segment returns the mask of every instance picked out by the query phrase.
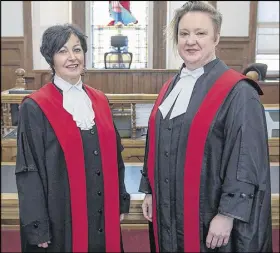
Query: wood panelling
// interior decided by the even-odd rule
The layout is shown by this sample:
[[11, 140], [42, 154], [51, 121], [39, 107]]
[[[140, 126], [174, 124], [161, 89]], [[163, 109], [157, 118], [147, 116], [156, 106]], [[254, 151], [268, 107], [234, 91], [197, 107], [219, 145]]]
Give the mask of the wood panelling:
[[166, 40], [164, 34], [164, 30], [166, 26], [167, 6], [167, 1], [154, 1], [153, 4], [153, 41], [151, 42], [153, 45], [153, 68], [156, 69], [162, 69], [166, 68]]
[[[154, 1], [154, 30], [153, 41], [157, 46], [153, 46], [153, 55], [154, 69], [109, 70], [88, 70], [84, 77], [84, 81], [91, 86], [101, 90], [106, 93], [158, 93], [163, 84], [167, 80], [177, 72], [177, 70], [169, 70], [165, 69], [166, 53], [166, 45], [163, 38], [163, 28], [166, 24], [165, 23], [166, 10], [167, 6], [166, 1]], [[44, 84], [50, 80], [50, 75], [48, 70], [39, 71], [29, 70], [33, 67], [32, 50], [31, 1], [24, 1], [24, 26], [25, 36], [16, 38], [1, 38], [1, 42], [2, 62], [1, 66], [2, 74], [2, 90], [13, 88], [15, 83], [15, 76], [14, 71], [19, 67], [23, 68], [27, 71], [26, 80], [28, 89], [39, 89]], [[252, 36], [250, 27], [250, 37], [221, 37], [217, 50], [217, 56], [225, 62], [230, 67], [240, 72], [251, 63], [253, 49], [251, 40]], [[267, 83], [262, 85], [265, 94], [262, 98], [263, 103], [279, 103], [279, 81], [272, 83]], [[83, 26], [84, 15], [81, 15], [86, 1], [78, 2], [72, 1], [73, 21], [80, 26]], [[256, 15], [256, 7], [251, 0], [250, 20], [254, 19]]]
[[216, 55], [222, 60], [230, 67], [240, 72], [247, 67], [249, 63], [248, 59], [249, 37], [221, 37], [217, 48]]
[[[85, 83], [106, 93], [113, 94], [128, 94], [132, 93], [157, 94], [166, 81], [177, 73], [177, 70], [172, 70], [162, 69], [158, 70], [154, 69], [143, 69], [139, 70], [88, 70], [83, 78]], [[25, 77], [27, 89], [36, 90], [42, 87], [43, 85], [51, 80], [51, 73], [47, 70], [37, 70], [29, 74]], [[279, 104], [279, 81], [271, 82], [259, 82], [264, 94], [261, 98], [262, 103], [267, 104]], [[2, 78], [8, 80], [9, 75], [13, 77], [11, 84], [8, 88], [14, 88], [15, 84], [15, 74], [13, 70], [2, 75]], [[238, 60], [229, 60], [231, 64], [230, 67], [240, 70], [242, 63]], [[225, 48], [222, 52], [225, 56], [230, 55]], [[9, 80], [4, 82], [9, 83]]]
[[280, 153], [278, 152], [280, 152], [279, 145], [279, 138], [273, 138], [269, 139], [269, 152], [270, 162], [278, 162], [279, 164], [279, 157]]
[[24, 37], [1, 37], [1, 91], [8, 89], [14, 86], [16, 78], [15, 74], [15, 70], [19, 68], [24, 68], [27, 72], [31, 72], [33, 68], [33, 63], [32, 40], [32, 20], [31, 5], [31, 1], [23, 1], [23, 13], [24, 33]]
[[31, 72], [33, 69], [33, 55], [32, 28], [32, 14], [31, 1], [23, 1], [23, 12], [24, 32], [24, 65], [22, 66], [21, 67], [25, 69], [27, 72]]
[[24, 66], [24, 37], [2, 37], [1, 40], [1, 91], [14, 87], [16, 79], [15, 70]]
[[[85, 74], [83, 78], [85, 83], [106, 93], [120, 94], [137, 93], [157, 93], [160, 89], [165, 81], [176, 73], [176, 70], [172, 70], [162, 69], [158, 70], [154, 69], [140, 69], [138, 70], [88, 70]], [[28, 77], [27, 88], [30, 89], [37, 89], [47, 82], [49, 82], [51, 78], [49, 71], [35, 70], [37, 71], [33, 71], [34, 75]]]
[[[90, 85], [107, 93], [157, 93], [167, 79], [176, 73], [177, 70], [168, 70], [163, 68], [161, 69], [142, 69], [120, 70], [88, 70], [84, 77], [84, 81]], [[217, 50], [217, 56], [225, 62], [230, 67], [238, 71], [242, 71], [249, 64], [248, 59], [249, 37], [221, 37]], [[27, 71], [27, 89], [37, 89], [50, 80], [50, 75], [48, 70], [38, 71], [39, 70]], [[14, 71], [16, 67], [11, 70], [3, 69], [5, 73], [2, 77], [5, 85], [2, 85], [2, 89], [6, 89], [14, 87], [14, 82], [10, 80], [15, 80]], [[12, 37], [10, 42], [8, 38], [1, 38], [5, 43], [6, 47], [2, 47], [2, 58], [6, 58], [8, 62], [11, 57], [7, 56], [8, 52], [3, 52], [15, 44]], [[158, 54], [159, 62], [164, 62], [165, 55], [161, 54], [161, 56]], [[24, 68], [24, 61], [22, 61], [15, 66]], [[15, 41], [23, 42], [23, 38], [20, 38]]]
[[279, 104], [280, 99], [279, 98], [279, 91], [280, 93], [279, 86], [279, 81], [274, 81], [276, 82], [261, 82], [259, 83], [261, 88], [262, 88], [264, 94], [265, 95], [261, 96], [261, 102], [264, 104]]
[[258, 5], [258, 1], [250, 1], [250, 6], [249, 25], [249, 39], [250, 37], [248, 52], [248, 58], [249, 62], [255, 62], [256, 52], [256, 43], [257, 25], [257, 19]]
[[86, 10], [85, 7], [85, 1], [71, 1], [72, 7], [72, 23], [78, 26], [84, 33], [86, 32], [85, 15]]
[[16, 162], [17, 150], [17, 144], [16, 140], [12, 139], [7, 140], [3, 139], [2, 138], [1, 145], [1, 161], [5, 162]]
[[[177, 70], [161, 69], [139, 69], [137, 70], [132, 69], [128, 70], [88, 70], [83, 77], [85, 83], [106, 93], [120, 94], [137, 93], [157, 94], [164, 83], [177, 72]], [[11, 37], [3, 37], [1, 40], [1, 69], [2, 73], [1, 78], [2, 84], [1, 91], [9, 89], [14, 87], [16, 78], [15, 73], [16, 69], [24, 66], [24, 37], [19, 37], [15, 38]], [[245, 37], [238, 38], [234, 37], [222, 37], [217, 50], [217, 56], [225, 62], [230, 67], [238, 71], [242, 71], [249, 63], [248, 58], [249, 38]], [[49, 70], [34, 70], [31, 72], [27, 72], [26, 77], [27, 89], [37, 90], [52, 79]], [[262, 102], [266, 104], [275, 104], [279, 103], [279, 79], [278, 81], [272, 82], [260, 83], [261, 86], [264, 92], [264, 96], [261, 97]]]

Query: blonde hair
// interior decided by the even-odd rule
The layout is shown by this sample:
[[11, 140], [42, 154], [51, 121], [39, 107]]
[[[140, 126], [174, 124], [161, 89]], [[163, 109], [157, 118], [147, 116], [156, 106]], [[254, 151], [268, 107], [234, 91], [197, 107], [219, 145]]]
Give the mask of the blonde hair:
[[202, 1], [187, 1], [182, 7], [177, 9], [175, 13], [174, 17], [167, 28], [165, 29], [165, 33], [166, 35], [171, 37], [173, 44], [173, 45], [175, 49], [178, 43], [178, 29], [179, 23], [181, 19], [186, 13], [191, 12], [200, 12], [207, 13], [210, 17], [213, 23], [214, 28], [215, 40], [217, 39], [217, 35], [220, 34], [221, 27], [222, 23], [222, 16], [220, 12], [215, 9], [212, 5], [206, 2]]

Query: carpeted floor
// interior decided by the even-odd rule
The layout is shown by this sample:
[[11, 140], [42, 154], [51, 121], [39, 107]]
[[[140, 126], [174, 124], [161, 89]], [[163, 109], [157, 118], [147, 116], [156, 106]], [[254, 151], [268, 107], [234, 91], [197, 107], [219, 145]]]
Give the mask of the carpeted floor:
[[[125, 252], [149, 252], [149, 247], [148, 234], [147, 230], [143, 229], [135, 230], [137, 229], [123, 229], [123, 238], [124, 248]], [[1, 252], [20, 252], [20, 241], [19, 232], [20, 231], [16, 230], [4, 229], [6, 230], [1, 230]], [[279, 229], [274, 229], [273, 232], [273, 243], [274, 253], [279, 251]]]

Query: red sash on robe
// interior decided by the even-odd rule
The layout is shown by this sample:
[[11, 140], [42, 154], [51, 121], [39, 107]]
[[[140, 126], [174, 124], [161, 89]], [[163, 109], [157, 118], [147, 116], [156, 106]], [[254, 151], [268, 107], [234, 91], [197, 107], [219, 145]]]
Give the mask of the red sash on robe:
[[[243, 79], [247, 79], [245, 76], [229, 68], [224, 74], [222, 74], [209, 91], [200, 106], [194, 118], [190, 127], [187, 144], [184, 171], [184, 252], [200, 252], [200, 224], [199, 215], [200, 211], [199, 207], [200, 189], [200, 176], [203, 163], [204, 151], [206, 140], [213, 120], [214, 120], [218, 110], [236, 83]], [[171, 78], [170, 80], [166, 82], [161, 90], [153, 108], [149, 121], [149, 142], [148, 167], [148, 177], [152, 191], [153, 221], [153, 225], [156, 248], [156, 251], [159, 252], [158, 232], [157, 224], [156, 209], [157, 207], [156, 202], [154, 177], [155, 153], [155, 147], [156, 126], [155, 124], [156, 114], [164, 96], [172, 80]]]
[[[88, 224], [87, 201], [86, 183], [84, 157], [83, 146], [79, 129], [72, 117], [63, 107], [63, 99], [62, 95], [52, 83], [48, 83], [39, 90], [28, 96], [38, 104], [44, 113], [50, 123], [63, 150], [66, 162], [69, 180], [71, 208], [72, 222], [72, 252], [88, 252]], [[116, 135], [110, 108], [107, 100], [103, 93], [90, 87], [85, 85], [86, 92], [91, 100], [93, 109], [95, 113], [95, 121], [97, 129], [101, 153], [102, 168], [104, 177], [104, 197], [105, 233], [106, 252], [120, 252], [120, 231], [119, 190]]]

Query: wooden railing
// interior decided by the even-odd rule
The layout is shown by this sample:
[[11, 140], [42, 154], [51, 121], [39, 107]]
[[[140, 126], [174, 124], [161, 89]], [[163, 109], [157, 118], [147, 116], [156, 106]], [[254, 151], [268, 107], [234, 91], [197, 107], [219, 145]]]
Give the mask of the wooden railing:
[[[131, 138], [134, 139], [136, 138], [136, 130], [146, 126], [137, 126], [136, 121], [136, 104], [153, 104], [157, 98], [157, 94], [106, 94], [110, 104], [111, 109], [118, 109], [115, 113], [113, 110], [113, 116], [131, 116], [131, 121], [132, 127]], [[19, 69], [15, 72], [17, 76], [16, 81], [15, 88], [11, 89], [1, 92], [1, 113], [2, 119], [1, 123], [2, 135], [3, 136], [7, 133], [16, 128], [17, 127], [12, 125], [11, 104], [20, 104], [25, 96], [35, 91], [36, 90], [26, 90], [26, 84], [24, 76], [25, 72], [23, 69]], [[25, 94], [12, 94], [16, 90]]]
[[[105, 94], [108, 98], [112, 111], [113, 116], [118, 118], [120, 120], [126, 120], [126, 124], [130, 125], [128, 130], [127, 128], [125, 137], [121, 135], [123, 144], [125, 149], [124, 152], [124, 160], [127, 162], [143, 162], [145, 142], [145, 139], [139, 138], [139, 131], [143, 130], [143, 128], [147, 128], [147, 123], [143, 125], [139, 125], [136, 121], [137, 115], [137, 109], [140, 104], [150, 104], [151, 109], [158, 95], [156, 94]], [[18, 90], [27, 93], [31, 93], [35, 90], [26, 90], [25, 73], [24, 69], [18, 69], [16, 72], [16, 81], [15, 88], [1, 92], [1, 136], [3, 137], [18, 127], [12, 124], [11, 105], [16, 104], [20, 105], [26, 94], [10, 94]], [[16, 156], [15, 151], [16, 144], [15, 140], [10, 140], [6, 138], [4, 142], [2, 140], [2, 161], [9, 162], [14, 161]], [[279, 162], [279, 138], [273, 138], [269, 140], [270, 154], [270, 158], [271, 162]], [[265, 109], [274, 108], [279, 108], [279, 104], [264, 104]]]
[[[110, 105], [112, 109], [118, 109], [114, 116], [131, 116], [131, 138], [134, 139], [136, 138], [136, 129], [146, 127], [144, 126], [137, 126], [136, 121], [136, 104], [153, 104], [157, 98], [157, 94], [106, 94], [109, 100]], [[30, 93], [34, 92], [34, 90], [27, 91], [26, 88], [25, 74], [25, 70], [21, 69], [17, 69], [15, 72], [16, 76], [16, 83], [14, 88], [12, 89], [1, 92], [1, 121], [2, 137], [5, 132], [15, 129], [12, 125], [11, 108], [11, 104], [20, 104], [26, 95], [27, 94], [9, 94], [15, 90], [25, 90]], [[279, 107], [279, 104], [265, 104], [265, 107]], [[252, 74], [250, 71], [248, 75]]]

